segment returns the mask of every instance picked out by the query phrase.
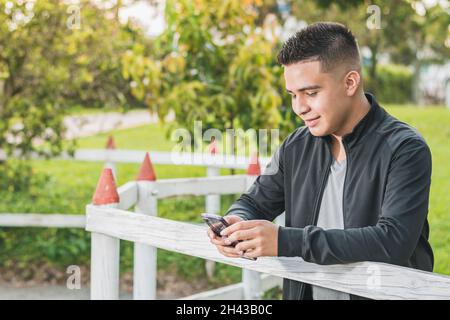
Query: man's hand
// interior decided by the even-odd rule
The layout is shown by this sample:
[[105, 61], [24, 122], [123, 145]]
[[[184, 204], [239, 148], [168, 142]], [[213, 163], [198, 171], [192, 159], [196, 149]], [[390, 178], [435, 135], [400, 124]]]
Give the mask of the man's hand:
[[[216, 235], [209, 227], [207, 233], [211, 241], [217, 248], [220, 253], [228, 257], [232, 257], [235, 258], [240, 257], [243, 255], [238, 253], [238, 249], [237, 251], [236, 248], [232, 247], [229, 245], [231, 243], [226, 243], [224, 238], [222, 238]], [[229, 215], [224, 217], [223, 217], [230, 225], [230, 226], [235, 224], [241, 221], [245, 221], [240, 217], [235, 215]]]
[[240, 256], [244, 254], [248, 257], [255, 258], [261, 256], [278, 256], [278, 231], [279, 227], [273, 223], [266, 220], [251, 220], [249, 221], [240, 221], [234, 223], [222, 231], [221, 235], [229, 237], [224, 241], [226, 245], [236, 241], [240, 241], [233, 250], [228, 252], [234, 255]]

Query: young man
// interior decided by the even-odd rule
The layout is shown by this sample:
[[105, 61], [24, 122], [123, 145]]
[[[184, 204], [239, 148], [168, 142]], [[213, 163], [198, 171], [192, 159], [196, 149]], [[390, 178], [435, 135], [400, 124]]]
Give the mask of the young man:
[[[284, 74], [287, 90], [292, 97], [292, 109], [306, 123], [288, 136], [274, 156], [269, 166], [277, 168], [274, 173], [261, 175], [250, 188], [231, 207], [224, 218], [232, 225], [223, 231], [230, 241], [243, 240], [235, 247], [230, 247], [227, 242], [217, 237], [209, 230], [208, 235], [221, 253], [229, 257], [238, 257], [244, 254], [249, 257], [274, 256], [300, 257], [309, 262], [320, 264], [340, 264], [364, 261], [384, 262], [429, 271], [433, 270], [433, 253], [428, 241], [429, 229], [427, 218], [431, 170], [431, 155], [427, 144], [415, 129], [389, 115], [370, 94], [364, 93], [359, 52], [355, 38], [345, 26], [334, 23], [316, 23], [298, 32], [285, 43], [278, 56], [278, 60], [284, 67]], [[360, 297], [284, 279], [283, 299], [356, 299]], [[271, 222], [285, 210], [287, 227], [279, 227]]]

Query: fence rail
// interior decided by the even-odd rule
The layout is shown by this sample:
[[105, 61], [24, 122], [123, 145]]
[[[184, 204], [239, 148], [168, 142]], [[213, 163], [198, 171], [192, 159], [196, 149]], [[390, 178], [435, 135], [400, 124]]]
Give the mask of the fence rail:
[[[286, 278], [373, 299], [450, 299], [450, 277], [443, 275], [382, 263], [368, 262], [334, 265], [318, 265], [306, 262], [300, 258], [276, 257], [261, 257], [256, 261], [228, 258], [221, 255], [207, 238], [205, 226], [165, 219], [157, 217], [157, 200], [177, 196], [205, 196], [207, 212], [220, 213], [220, 194], [244, 193], [257, 177], [253, 175], [219, 176], [219, 168], [245, 169], [249, 160], [244, 157], [242, 159], [212, 155], [198, 157], [189, 153], [185, 159], [192, 159], [182, 164], [189, 165], [207, 166], [208, 178], [190, 178], [149, 181], [132, 181], [118, 188], [119, 202], [102, 206], [94, 205], [86, 205], [86, 215], [36, 214], [0, 214], [0, 226], [13, 227], [68, 227], [83, 228], [92, 233], [91, 258], [91, 299], [118, 299], [120, 240], [133, 241], [135, 245], [134, 256], [134, 299], [156, 299], [156, 247], [205, 259], [209, 262], [219, 262], [243, 268], [243, 282], [190, 296], [184, 299], [239, 299], [259, 298], [259, 292], [281, 284], [281, 278]], [[117, 150], [78, 150], [73, 159], [66, 154], [59, 158], [86, 161], [102, 161], [107, 163], [107, 167], [113, 166], [117, 162], [140, 163], [145, 156], [145, 151]], [[173, 164], [173, 154], [166, 152], [152, 152], [152, 162], [156, 164]], [[269, 158], [264, 158], [259, 161], [264, 165], [268, 164]], [[125, 211], [134, 207], [135, 212]], [[283, 224], [282, 219], [278, 219], [278, 224]]]
[[[151, 156], [153, 164], [170, 165], [182, 165], [219, 168], [238, 169], [247, 169], [250, 157], [242, 156], [214, 154], [214, 155], [202, 153], [174, 152], [152, 151]], [[78, 149], [72, 156], [65, 152], [52, 159], [71, 160], [95, 162], [120, 163], [141, 163], [147, 151], [136, 150], [114, 149]], [[260, 157], [259, 160], [262, 166], [266, 166], [271, 158], [267, 157]], [[0, 161], [7, 158], [6, 154], [0, 149]], [[31, 154], [32, 159], [38, 159], [43, 158], [36, 153]], [[18, 151], [13, 153], [13, 157], [19, 156], [20, 152]]]
[[213, 195], [229, 194], [238, 193], [244, 193], [247, 189], [247, 175], [236, 175], [234, 176], [223, 176], [200, 178], [165, 179], [156, 181], [154, 187], [154, 195], [159, 199], [177, 196], [190, 196]]
[[20, 213], [0, 213], [0, 227], [46, 227], [69, 228], [85, 228], [86, 223], [85, 222], [86, 218], [85, 215], [50, 214]]
[[368, 262], [334, 265], [321, 265], [305, 262], [301, 258], [279, 257], [261, 257], [256, 261], [223, 257], [209, 241], [206, 232], [206, 227], [196, 226], [186, 223], [134, 213], [112, 208], [105, 208], [89, 205], [87, 209], [87, 221], [86, 230], [97, 233], [105, 234], [118, 239], [148, 244], [163, 249], [216, 261], [238, 267], [282, 277], [373, 299], [450, 299], [450, 277], [433, 273], [382, 263]]

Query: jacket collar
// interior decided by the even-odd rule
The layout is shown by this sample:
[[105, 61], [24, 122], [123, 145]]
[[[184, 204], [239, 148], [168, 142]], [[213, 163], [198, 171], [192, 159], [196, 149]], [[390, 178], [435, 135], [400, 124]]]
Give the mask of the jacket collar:
[[[360, 120], [351, 132], [343, 136], [343, 143], [350, 147], [350, 148], [357, 144], [360, 140], [376, 127], [382, 119], [385, 112], [384, 112], [383, 108], [380, 107], [375, 98], [371, 93], [364, 93], [369, 102], [370, 106], [369, 112]], [[331, 136], [329, 135], [325, 137], [327, 142], [331, 142]]]

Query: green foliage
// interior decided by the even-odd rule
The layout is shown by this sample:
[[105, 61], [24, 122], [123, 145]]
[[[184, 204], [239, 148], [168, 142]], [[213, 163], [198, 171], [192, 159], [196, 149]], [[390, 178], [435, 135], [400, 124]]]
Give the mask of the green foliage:
[[[0, 81], [0, 116], [2, 120], [0, 127], [0, 149], [4, 149], [10, 154], [15, 149], [19, 149], [26, 158], [33, 149], [33, 140], [40, 138], [50, 143], [53, 147], [50, 154], [61, 152], [61, 137], [64, 132], [61, 123], [63, 112], [59, 96], [67, 76], [62, 65], [64, 58], [63, 49], [65, 13], [64, 8], [51, 2], [41, 1], [34, 4], [31, 10], [28, 2], [15, 3], [11, 9], [5, 5], [13, 2], [0, 1], [0, 10], [1, 30], [0, 47], [5, 49], [0, 51], [0, 68], [2, 77]], [[28, 17], [33, 17], [28, 20], [15, 18], [24, 14]], [[7, 139], [8, 134], [14, 139]]]
[[414, 126], [424, 137], [430, 147], [432, 155], [432, 172], [429, 211], [428, 217], [430, 225], [430, 242], [434, 252], [435, 261], [434, 272], [445, 274], [450, 274], [450, 232], [450, 219], [448, 214], [450, 211], [450, 204], [448, 190], [450, 190], [450, 168], [447, 161], [450, 157], [450, 110], [443, 108], [436, 107], [420, 108], [415, 105], [408, 105], [406, 106], [388, 106], [387, 110], [400, 119]]
[[[62, 121], [67, 109], [72, 106], [87, 105], [93, 107], [127, 107], [140, 104], [127, 88], [126, 83], [122, 76], [121, 57], [130, 46], [132, 41], [140, 37], [140, 33], [129, 25], [122, 26], [106, 9], [100, 9], [90, 1], [84, 0], [79, 3], [80, 24], [73, 26], [71, 22], [71, 15], [76, 15], [65, 2], [44, 0], [36, 1], [14, 1], [0, 0], [0, 119], [0, 149], [9, 155], [18, 150], [21, 158], [28, 159], [33, 151], [46, 156], [54, 156], [66, 149], [73, 152], [74, 144], [62, 144], [65, 131]], [[0, 173], [4, 179], [10, 176], [4, 163], [0, 163]], [[8, 184], [18, 184], [20, 180], [14, 181], [8, 180]]]
[[281, 288], [278, 286], [264, 292], [263, 296], [262, 297], [263, 300], [282, 300], [282, 288]]
[[171, 110], [175, 112], [176, 122], [170, 124], [169, 130], [179, 125], [193, 132], [193, 122], [201, 120], [204, 130], [215, 128], [222, 130], [229, 128], [255, 129], [264, 128], [277, 128], [282, 119], [279, 108], [282, 101], [280, 83], [280, 68], [275, 62], [277, 39], [267, 40], [263, 34], [272, 30], [266, 23], [257, 29], [259, 1], [240, 1], [236, 0], [218, 1], [170, 1], [166, 2], [165, 16], [168, 26], [166, 30], [155, 42], [155, 51], [150, 54], [143, 51], [138, 45], [124, 57], [124, 76], [130, 79], [134, 87], [133, 92], [137, 98], [143, 99], [150, 109], [156, 111], [162, 118]]
[[377, 76], [376, 84], [365, 71], [364, 74], [364, 87], [365, 91], [373, 92], [377, 92], [376, 97], [378, 101], [385, 103], [406, 103], [411, 102], [412, 98], [413, 78], [413, 73], [412, 69], [405, 66], [388, 64], [390, 65], [378, 65], [376, 70]]
[[[317, 2], [305, 0], [289, 0], [292, 15], [310, 24], [319, 21], [336, 21], [344, 24], [351, 30], [357, 39], [360, 48], [366, 47], [370, 50], [371, 56], [367, 64], [367, 73], [370, 77], [372, 91], [377, 95], [384, 95], [381, 89], [387, 87], [383, 84], [378, 84], [378, 60], [381, 53], [388, 54], [393, 64], [414, 65], [416, 73], [419, 69], [419, 65], [427, 61], [440, 62], [446, 61], [450, 54], [448, 26], [450, 22], [450, 16], [444, 4], [440, 2], [428, 3], [421, 1], [415, 1], [403, 0], [394, 2], [386, 0], [376, 0], [368, 2], [363, 0], [339, 1], [321, 0]], [[376, 9], [379, 10], [380, 24], [378, 28], [369, 27], [378, 13]], [[407, 101], [415, 97], [408, 97]], [[368, 10], [370, 6], [376, 6]]]
[[20, 192], [24, 191], [28, 191], [30, 197], [34, 197], [36, 195], [39, 188], [47, 183], [50, 178], [44, 174], [36, 174], [32, 167], [23, 160], [11, 160], [2, 164], [2, 170], [0, 170], [0, 190], [8, 191], [10, 193]]

